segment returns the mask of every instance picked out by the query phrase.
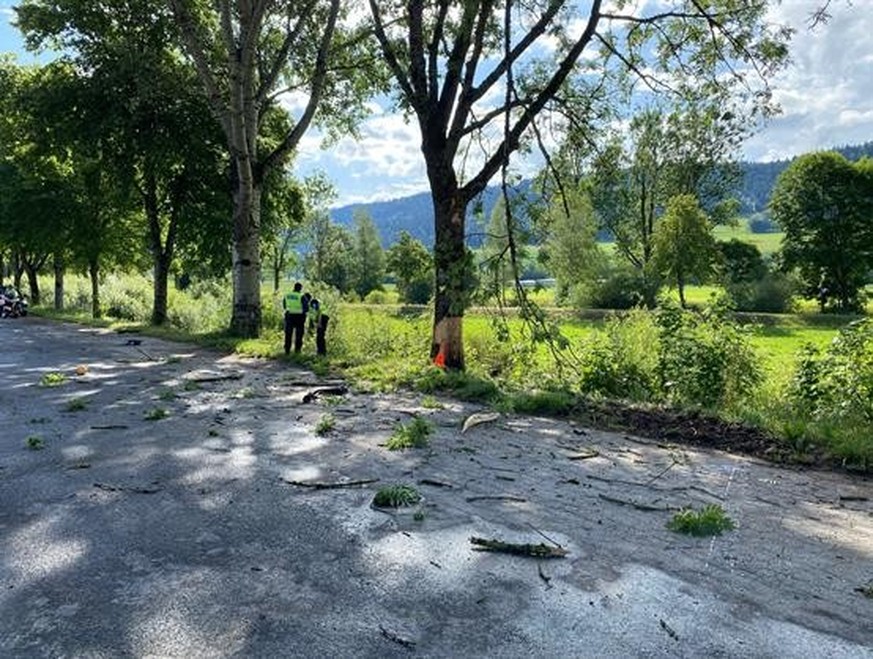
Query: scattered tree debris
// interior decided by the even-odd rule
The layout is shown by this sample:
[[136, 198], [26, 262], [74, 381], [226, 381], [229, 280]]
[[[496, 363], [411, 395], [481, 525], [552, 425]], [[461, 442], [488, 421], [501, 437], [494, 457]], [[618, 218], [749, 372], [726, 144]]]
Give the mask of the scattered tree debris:
[[408, 649], [414, 649], [416, 644], [414, 641], [402, 637], [397, 634], [386, 629], [384, 626], [380, 625], [379, 627], [382, 635], [390, 641], [398, 644]]
[[568, 459], [572, 461], [581, 460], [585, 460], [601, 456], [598, 450], [592, 450], [575, 455], [567, 456], [567, 460]]
[[144, 355], [148, 360], [153, 361], [158, 361], [160, 360], [156, 358], [151, 355], [144, 350], [138, 347], [137, 346], [137, 351]]
[[372, 479], [365, 479], [349, 481], [326, 482], [310, 481], [300, 481], [284, 479], [282, 480], [287, 483], [296, 486], [314, 489], [334, 489], [354, 487], [379, 482], [377, 477]]
[[512, 495], [480, 495], [476, 496], [471, 496], [466, 498], [466, 502], [470, 502], [486, 500], [511, 501], [516, 502], [526, 502], [526, 498], [519, 497]]
[[129, 426], [122, 424], [110, 424], [108, 425], [92, 425], [91, 428], [93, 430], [105, 430], [124, 429], [128, 429]]
[[494, 412], [489, 413], [475, 413], [469, 416], [464, 422], [461, 432], [463, 434], [468, 430], [478, 425], [495, 421], [500, 418], [500, 413]]
[[340, 396], [344, 395], [348, 393], [348, 388], [344, 385], [338, 386], [329, 386], [316, 388], [306, 392], [301, 401], [305, 404], [309, 403], [317, 399], [318, 397], [327, 395]]
[[673, 640], [679, 641], [679, 636], [663, 619], [659, 619], [660, 626]]
[[138, 487], [140, 486], [123, 486], [107, 484], [105, 483], [95, 482], [93, 486], [104, 491], [115, 492], [119, 492], [124, 491], [143, 494], [150, 494], [159, 492], [162, 488], [155, 484], [148, 486]]
[[471, 537], [470, 542], [474, 545], [473, 549], [476, 551], [488, 551], [540, 558], [564, 558], [568, 553], [566, 550], [559, 546], [552, 547], [541, 543], [535, 545], [531, 544], [510, 543], [495, 539], [488, 539], [476, 537]]
[[67, 466], [66, 469], [71, 470], [86, 469], [91, 467], [91, 464], [86, 462], [78, 462], [80, 463], [75, 463]]
[[538, 574], [540, 578], [546, 585], [546, 589], [552, 588], [552, 585], [550, 584], [551, 578], [544, 573], [541, 564], [537, 564]]
[[866, 598], [873, 599], [873, 580], [872, 580], [863, 586], [859, 586], [853, 589], [855, 592], [859, 592], [861, 594]]
[[197, 371], [187, 374], [181, 378], [188, 382], [204, 383], [228, 380], [238, 380], [243, 378], [243, 374], [239, 372], [233, 372], [221, 373], [213, 371]]
[[856, 502], [865, 502], [870, 500], [868, 496], [854, 495], [839, 495], [839, 501]]
[[644, 485], [649, 485], [660, 478], [676, 465], [681, 463], [674, 457], [670, 464], [668, 465], [648, 480]]
[[428, 478], [424, 478], [419, 480], [419, 484], [426, 485], [434, 486], [435, 487], [447, 488], [451, 489], [455, 486], [450, 483]]
[[622, 505], [629, 505], [636, 509], [643, 511], [676, 511], [681, 509], [679, 507], [671, 506], [655, 506], [637, 502], [630, 500], [626, 500], [609, 496], [601, 493], [597, 495], [603, 500]]

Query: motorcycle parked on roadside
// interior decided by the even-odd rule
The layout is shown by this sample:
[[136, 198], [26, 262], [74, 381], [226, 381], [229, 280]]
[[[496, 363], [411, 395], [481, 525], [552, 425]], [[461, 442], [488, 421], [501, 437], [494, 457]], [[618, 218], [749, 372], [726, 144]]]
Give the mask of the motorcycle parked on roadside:
[[0, 317], [9, 317], [14, 318], [26, 316], [28, 312], [28, 304], [26, 298], [18, 293], [14, 287], [9, 286], [4, 288], [0, 288]]

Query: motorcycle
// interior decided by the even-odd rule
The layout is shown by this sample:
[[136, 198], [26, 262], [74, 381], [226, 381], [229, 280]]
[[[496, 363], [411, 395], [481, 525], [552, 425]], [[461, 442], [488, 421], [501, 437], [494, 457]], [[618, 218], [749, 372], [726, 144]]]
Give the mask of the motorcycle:
[[28, 310], [28, 304], [26, 298], [22, 296], [12, 287], [4, 289], [0, 289], [0, 317], [9, 317], [14, 318], [27, 316]]

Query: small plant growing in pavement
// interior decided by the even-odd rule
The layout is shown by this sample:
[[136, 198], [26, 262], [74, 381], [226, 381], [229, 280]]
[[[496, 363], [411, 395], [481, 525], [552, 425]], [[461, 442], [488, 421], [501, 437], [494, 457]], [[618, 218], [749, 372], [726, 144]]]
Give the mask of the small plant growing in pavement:
[[374, 497], [373, 504], [378, 507], [391, 508], [396, 508], [415, 505], [421, 501], [421, 495], [414, 487], [407, 485], [399, 484], [384, 487], [379, 489]]
[[46, 387], [51, 387], [63, 385], [67, 381], [67, 377], [63, 373], [57, 372], [50, 372], [43, 375], [40, 381], [40, 385]]
[[696, 511], [691, 508], [686, 508], [680, 511], [668, 522], [667, 527], [672, 531], [700, 537], [707, 536], [720, 535], [725, 531], [733, 530], [737, 525], [729, 518], [721, 507], [717, 505], [711, 504], [703, 507], [700, 511]]
[[26, 438], [25, 444], [28, 449], [33, 450], [42, 450], [45, 446], [44, 441], [41, 437], [33, 435]]
[[156, 421], [168, 417], [169, 415], [168, 411], [164, 408], [156, 407], [145, 414], [145, 420]]
[[83, 398], [75, 398], [68, 401], [66, 407], [66, 411], [71, 412], [81, 411], [87, 408], [87, 400]]
[[412, 421], [407, 424], [399, 424], [395, 429], [385, 446], [390, 450], [401, 450], [411, 448], [421, 448], [427, 446], [432, 429], [431, 424], [426, 420], [416, 416]]
[[175, 399], [177, 396], [174, 390], [168, 388], [163, 390], [158, 394], [158, 398], [161, 400], [167, 401]]
[[323, 414], [316, 425], [314, 431], [316, 435], [323, 436], [327, 434], [336, 427], [336, 418], [331, 414]]
[[440, 402], [432, 395], [428, 394], [423, 397], [421, 404], [425, 409], [444, 409], [445, 406]]

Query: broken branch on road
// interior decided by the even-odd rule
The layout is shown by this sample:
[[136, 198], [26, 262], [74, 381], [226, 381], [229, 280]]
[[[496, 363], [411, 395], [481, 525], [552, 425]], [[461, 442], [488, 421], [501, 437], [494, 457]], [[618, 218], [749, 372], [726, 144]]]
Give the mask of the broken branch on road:
[[542, 543], [536, 544], [514, 543], [505, 542], [497, 539], [488, 539], [475, 537], [470, 537], [470, 542], [474, 545], [473, 550], [478, 551], [486, 551], [511, 554], [539, 558], [564, 558], [569, 552], [560, 546], [552, 547]]
[[348, 481], [327, 482], [307, 481], [298, 481], [286, 479], [281, 479], [286, 483], [300, 487], [315, 489], [334, 489], [354, 487], [378, 482], [378, 478], [366, 479]]

